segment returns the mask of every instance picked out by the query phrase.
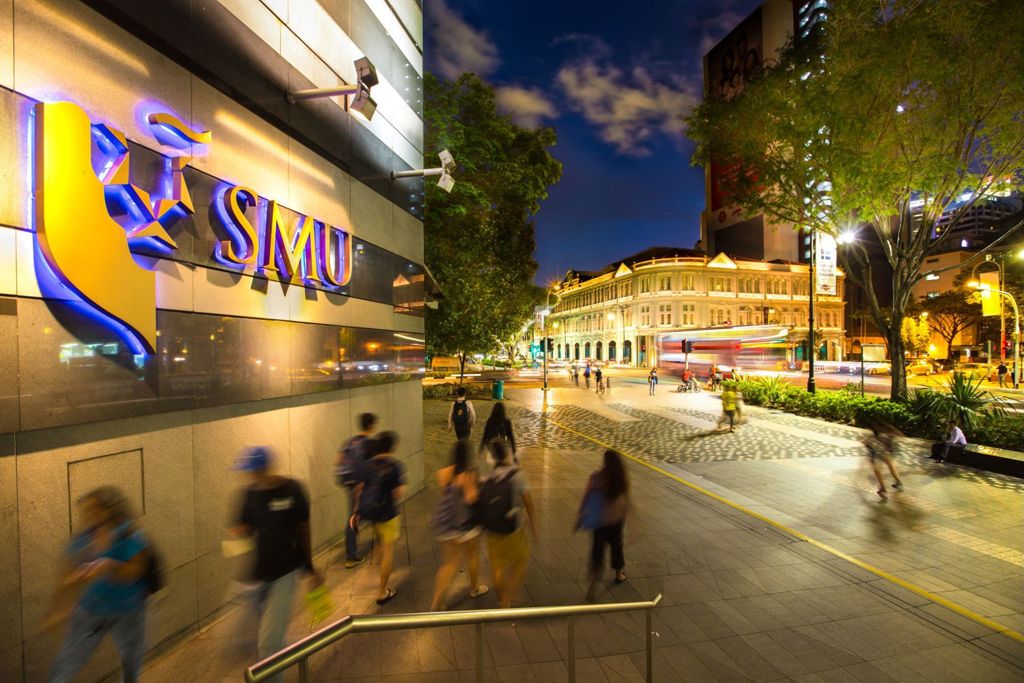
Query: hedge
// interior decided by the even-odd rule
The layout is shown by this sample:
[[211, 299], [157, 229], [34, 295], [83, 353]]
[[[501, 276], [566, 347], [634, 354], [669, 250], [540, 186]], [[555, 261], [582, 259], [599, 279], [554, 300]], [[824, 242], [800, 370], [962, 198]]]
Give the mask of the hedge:
[[[423, 384], [423, 399], [438, 399], [453, 400], [456, 396], [456, 390], [460, 385], [454, 382], [447, 382], [436, 384]], [[471, 383], [466, 383], [461, 385], [467, 390], [467, 398], [475, 400], [487, 400], [491, 399], [491, 388], [490, 384]]]
[[[865, 426], [880, 417], [907, 435], [932, 440], [942, 440], [941, 412], [935, 409], [937, 392], [925, 391], [914, 392], [908, 401], [903, 403], [875, 397], [863, 396], [849, 388], [838, 391], [825, 391], [812, 394], [777, 377], [748, 379], [738, 382], [738, 389], [747, 403], [838, 423]], [[1024, 452], [1024, 417], [1011, 414], [990, 414], [982, 416], [972, 431], [965, 430], [968, 442]]]

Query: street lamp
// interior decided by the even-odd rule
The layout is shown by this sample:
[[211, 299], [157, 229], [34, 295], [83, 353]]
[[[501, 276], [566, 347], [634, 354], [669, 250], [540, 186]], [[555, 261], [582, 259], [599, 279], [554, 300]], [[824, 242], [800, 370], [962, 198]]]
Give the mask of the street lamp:
[[1020, 366], [1020, 321], [1018, 305], [1014, 297], [1008, 292], [997, 289], [991, 289], [988, 285], [974, 281], [970, 281], [967, 286], [970, 288], [979, 290], [983, 296], [987, 293], [993, 293], [1006, 297], [1010, 302], [1014, 315], [1014, 357], [1013, 380], [1013, 388], [1018, 390], [1019, 386]]

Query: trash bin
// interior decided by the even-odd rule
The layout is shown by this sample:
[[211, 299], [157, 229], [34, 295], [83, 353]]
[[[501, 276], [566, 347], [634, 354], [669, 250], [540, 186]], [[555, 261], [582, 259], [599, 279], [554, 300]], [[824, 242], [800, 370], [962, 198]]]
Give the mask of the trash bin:
[[498, 379], [494, 381], [492, 387], [492, 398], [495, 400], [504, 400], [504, 380]]

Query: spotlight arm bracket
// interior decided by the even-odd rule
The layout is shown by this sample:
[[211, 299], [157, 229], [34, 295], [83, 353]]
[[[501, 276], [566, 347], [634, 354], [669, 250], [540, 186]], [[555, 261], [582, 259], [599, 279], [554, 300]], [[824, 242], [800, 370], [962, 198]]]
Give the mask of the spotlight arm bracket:
[[326, 88], [318, 88], [295, 91], [287, 93], [287, 99], [289, 103], [294, 103], [301, 100], [358, 94], [361, 88], [360, 83], [338, 86]]

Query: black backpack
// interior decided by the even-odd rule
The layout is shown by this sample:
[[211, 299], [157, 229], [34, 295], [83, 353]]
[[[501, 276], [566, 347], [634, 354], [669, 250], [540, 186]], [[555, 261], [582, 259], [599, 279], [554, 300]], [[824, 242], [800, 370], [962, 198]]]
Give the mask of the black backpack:
[[363, 484], [363, 489], [360, 495], [358, 511], [359, 516], [366, 521], [375, 522], [387, 521], [385, 517], [390, 491], [384, 490], [384, 480], [390, 468], [388, 463], [376, 460], [366, 462], [363, 468], [364, 473]]
[[496, 533], [507, 534], [516, 531], [516, 517], [514, 513], [513, 494], [513, 476], [519, 471], [514, 467], [499, 477], [491, 476], [481, 486], [477, 505], [480, 522], [486, 530]]
[[370, 440], [365, 435], [357, 434], [348, 440], [343, 446], [341, 460], [335, 471], [336, 483], [340, 486], [353, 487], [359, 482], [361, 469], [365, 461]]
[[454, 426], [459, 430], [463, 430], [469, 427], [469, 413], [468, 406], [466, 401], [455, 401], [454, 405], [452, 418]]
[[143, 551], [146, 555], [146, 569], [143, 577], [148, 595], [152, 595], [163, 589], [166, 585], [163, 558], [151, 541], [147, 548]]

